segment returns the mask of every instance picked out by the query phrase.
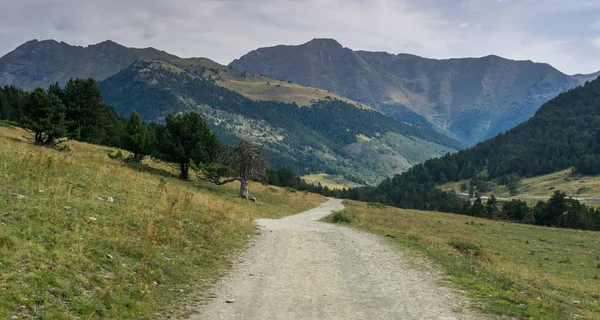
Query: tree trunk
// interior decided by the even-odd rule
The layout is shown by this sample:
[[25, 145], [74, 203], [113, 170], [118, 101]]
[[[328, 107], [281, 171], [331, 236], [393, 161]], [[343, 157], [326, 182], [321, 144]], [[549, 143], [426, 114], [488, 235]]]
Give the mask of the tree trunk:
[[189, 177], [189, 164], [187, 163], [180, 163], [180, 178], [183, 179], [187, 180]]
[[247, 199], [249, 198], [248, 187], [248, 181], [245, 179], [240, 179], [240, 197]]

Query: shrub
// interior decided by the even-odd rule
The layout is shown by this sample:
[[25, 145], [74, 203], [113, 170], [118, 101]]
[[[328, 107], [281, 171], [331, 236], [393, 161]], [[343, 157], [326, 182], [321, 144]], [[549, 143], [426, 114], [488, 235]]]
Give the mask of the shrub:
[[331, 216], [331, 222], [336, 223], [349, 223], [352, 221], [352, 217], [349, 215], [347, 211], [343, 210], [337, 210], [339, 211], [334, 211]]
[[451, 246], [458, 251], [464, 254], [471, 254], [475, 256], [482, 255], [483, 251], [478, 245], [471, 243], [463, 241], [454, 240], [449, 242], [450, 247]]
[[377, 202], [369, 202], [367, 205], [369, 206], [367, 207], [378, 208], [380, 209], [385, 207], [386, 206], [382, 204]]

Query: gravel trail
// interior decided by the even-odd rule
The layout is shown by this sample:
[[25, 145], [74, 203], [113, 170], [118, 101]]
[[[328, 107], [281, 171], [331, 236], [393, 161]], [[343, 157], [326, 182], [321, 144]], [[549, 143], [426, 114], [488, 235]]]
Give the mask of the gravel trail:
[[213, 299], [198, 308], [199, 313], [190, 319], [261, 319], [440, 319], [481, 319], [482, 317], [468, 310], [466, 299], [458, 296], [449, 289], [437, 284], [439, 277], [427, 270], [417, 270], [396, 246], [384, 238], [352, 229], [315, 221], [342, 207], [341, 200], [332, 199], [319, 207], [302, 213], [277, 220], [258, 220], [260, 234], [250, 248], [242, 254], [232, 273], [218, 282], [213, 290]]

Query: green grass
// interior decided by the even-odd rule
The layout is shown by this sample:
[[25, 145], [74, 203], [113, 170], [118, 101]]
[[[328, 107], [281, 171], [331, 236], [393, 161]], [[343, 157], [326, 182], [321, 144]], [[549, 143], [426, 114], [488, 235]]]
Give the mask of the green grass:
[[[64, 152], [33, 146], [23, 140], [24, 131], [13, 128], [0, 128], [0, 264], [0, 318], [75, 319], [126, 319], [163, 318], [167, 312], [183, 316], [188, 299], [199, 294], [230, 266], [232, 254], [243, 248], [255, 230], [254, 219], [261, 217], [275, 218], [309, 209], [324, 201], [324, 197], [300, 192], [292, 193], [280, 188], [251, 184], [251, 195], [258, 198], [258, 204], [237, 198], [237, 184], [220, 186], [183, 181], [170, 176], [167, 171], [161, 176], [133, 169], [123, 162], [109, 158], [104, 147], [70, 141], [71, 151]], [[98, 197], [113, 197], [115, 202], [99, 201]], [[150, 163], [160, 169], [161, 165]]]
[[316, 184], [321, 183], [322, 186], [326, 186], [331, 189], [339, 189], [357, 187], [361, 186], [361, 185], [353, 182], [346, 179], [342, 176], [338, 175], [333, 175], [323, 173], [317, 174], [306, 175], [302, 177], [305, 181], [312, 184]]
[[[600, 201], [596, 200], [590, 200], [584, 198], [600, 198], [600, 176], [583, 176], [571, 174], [571, 168], [557, 172], [541, 176], [523, 179], [517, 195], [511, 198], [508, 188], [502, 185], [497, 186], [492, 190], [483, 195], [489, 196], [494, 193], [495, 197], [524, 199], [529, 205], [534, 205], [541, 199], [534, 199], [541, 197], [550, 197], [558, 190], [564, 192], [569, 196], [577, 198], [583, 198], [582, 202], [595, 207], [600, 206]], [[453, 190], [460, 193], [460, 185], [464, 183], [469, 184], [469, 180], [463, 180], [456, 182], [450, 182], [437, 187], [443, 190]]]
[[575, 319], [582, 316], [588, 319], [600, 319], [600, 232], [595, 232], [548, 228], [500, 222], [457, 215], [413, 210], [405, 210], [346, 201], [346, 214], [352, 217], [351, 226], [389, 237], [402, 247], [417, 255], [424, 254], [446, 271], [448, 278], [474, 300], [476, 308], [491, 315], [514, 318], [555, 319]]

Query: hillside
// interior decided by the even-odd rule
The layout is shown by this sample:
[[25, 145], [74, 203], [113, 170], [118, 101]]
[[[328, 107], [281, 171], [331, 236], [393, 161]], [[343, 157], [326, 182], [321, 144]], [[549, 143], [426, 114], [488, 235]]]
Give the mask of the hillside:
[[358, 183], [374, 183], [388, 175], [405, 171], [414, 164], [460, 148], [461, 144], [427, 128], [422, 128], [396, 121], [377, 112], [360, 108], [340, 100], [328, 99], [315, 102], [310, 108], [300, 108], [296, 105], [272, 101], [256, 102], [216, 84], [215, 78], [204, 79], [173, 65], [158, 61], [140, 61], [99, 84], [106, 102], [114, 107], [122, 116], [130, 115], [134, 110], [139, 112], [146, 121], [162, 121], [167, 113], [188, 112], [199, 112], [224, 142], [232, 143], [242, 138], [252, 141], [267, 151], [271, 163], [276, 167], [288, 167], [300, 174], [318, 173], [323, 172], [342, 175], [346, 178]]
[[[137, 171], [121, 161], [109, 159], [106, 147], [70, 141], [71, 149], [68, 153], [35, 146], [23, 138], [25, 132], [20, 129], [0, 127], [0, 241], [0, 318], [5, 319], [114, 319], [185, 318], [191, 300], [198, 300], [198, 295], [206, 294], [206, 286], [230, 267], [233, 253], [243, 247], [256, 231], [253, 220], [260, 218], [277, 218], [311, 208], [326, 200], [320, 196], [253, 183], [249, 190], [260, 200], [257, 204], [238, 198], [235, 184], [218, 187], [214, 185], [180, 180], [160, 164], [148, 162], [152, 169]], [[112, 196], [113, 201], [101, 201]]]
[[[596, 176], [585, 176], [577, 174], [573, 174], [573, 168], [563, 170], [538, 176], [520, 179], [515, 191], [512, 195], [507, 185], [499, 185], [495, 183], [490, 183], [486, 192], [477, 191], [483, 196], [489, 196], [493, 195], [500, 199], [522, 199], [533, 205], [540, 200], [549, 199], [557, 189], [564, 192], [569, 196], [578, 199], [582, 202], [591, 206], [596, 207], [600, 206], [600, 177]], [[451, 190], [457, 193], [469, 193], [463, 189], [463, 185], [469, 186], [470, 180], [460, 180], [438, 185], [438, 188], [449, 191]]]
[[[473, 193], [486, 193], [501, 185], [518, 190], [523, 178], [535, 177], [564, 170], [573, 167], [575, 175], [572, 179], [600, 174], [600, 78], [562, 94], [544, 104], [533, 117], [517, 127], [468, 149], [436, 159], [432, 159], [413, 167], [405, 173], [383, 181], [378, 187], [364, 189], [360, 199], [382, 202], [405, 208], [415, 208], [462, 213], [469, 212], [468, 205], [450, 193], [443, 192], [435, 187], [453, 181], [469, 180]], [[568, 190], [572, 190], [574, 186], [568, 185]], [[541, 186], [541, 181], [537, 179], [537, 184]], [[557, 188], [561, 185], [547, 186]], [[558, 188], [547, 191], [556, 192]], [[578, 191], [586, 185], [580, 185]]]
[[309, 106], [316, 101], [329, 97], [333, 99], [338, 99], [353, 105], [363, 108], [369, 109], [369, 107], [326, 90], [315, 88], [286, 81], [276, 80], [269, 77], [254, 74], [221, 65], [209, 59], [203, 58], [171, 59], [167, 64], [181, 69], [191, 75], [207, 79], [213, 79], [217, 85], [239, 93], [248, 98], [257, 101], [278, 101], [291, 103], [295, 103], [301, 106]]
[[305, 44], [294, 46], [279, 46], [257, 49], [232, 62], [234, 68], [328, 90], [368, 105], [388, 115], [413, 123], [424, 125], [429, 124], [467, 144], [475, 144], [513, 127], [531, 117], [542, 104], [553, 97], [590, 79], [592, 75], [567, 76], [549, 65], [527, 61], [514, 61], [495, 56], [472, 58], [439, 60], [429, 59], [407, 54], [390, 54], [382, 52], [353, 51], [330, 39], [315, 39]]
[[93, 78], [99, 81], [111, 76], [135, 61], [149, 59], [170, 60], [176, 57], [165, 52], [150, 48], [142, 49], [128, 48], [111, 41], [106, 41], [85, 47], [75, 46], [52, 40], [41, 41], [33, 40], [27, 42], [0, 58], [0, 86], [13, 85], [26, 90], [32, 90], [38, 87], [46, 88], [57, 81], [62, 86], [71, 78]]

